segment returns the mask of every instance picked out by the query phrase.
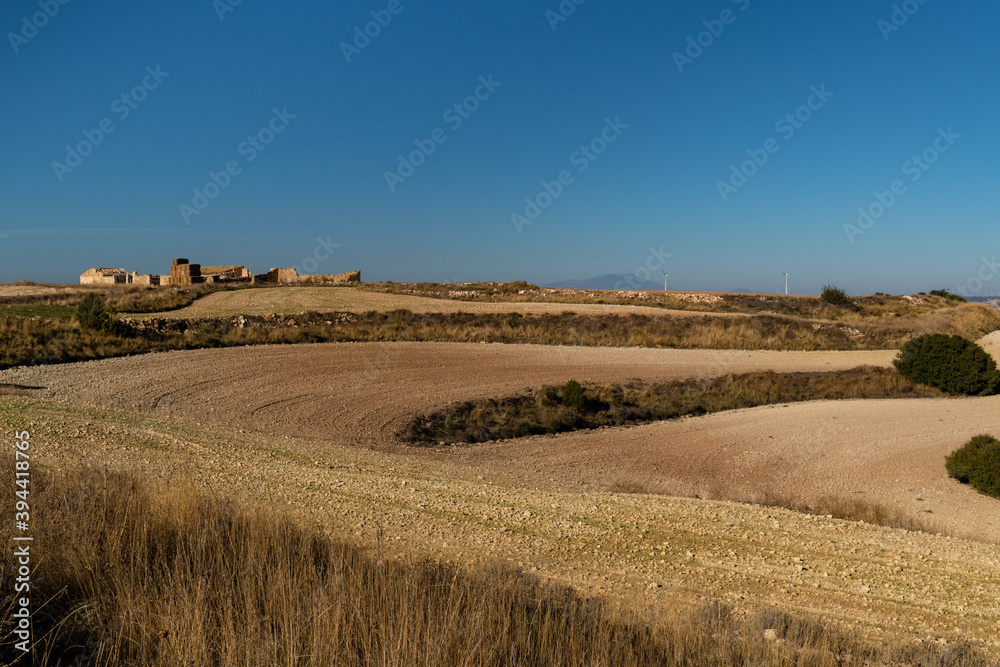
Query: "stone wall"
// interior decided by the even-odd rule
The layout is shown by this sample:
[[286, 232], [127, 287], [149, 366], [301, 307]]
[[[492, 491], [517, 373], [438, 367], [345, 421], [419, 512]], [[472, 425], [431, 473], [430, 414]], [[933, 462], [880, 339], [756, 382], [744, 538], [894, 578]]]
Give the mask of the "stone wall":
[[298, 280], [299, 284], [330, 284], [357, 283], [361, 282], [361, 270], [355, 270], [339, 274], [309, 274], [300, 276]]
[[156, 274], [133, 274], [131, 283], [139, 285], [148, 285], [152, 286], [156, 285], [160, 285], [161, 276]]
[[267, 273], [255, 275], [253, 279], [253, 284], [294, 284], [300, 282], [296, 268], [271, 268]]
[[201, 274], [207, 280], [213, 275], [215, 279], [214, 282], [221, 282], [245, 280], [249, 280], [252, 276], [251, 272], [244, 265], [231, 265], [227, 266], [217, 266], [201, 267]]
[[92, 268], [80, 275], [80, 285], [110, 285], [128, 283], [130, 276], [122, 269]]

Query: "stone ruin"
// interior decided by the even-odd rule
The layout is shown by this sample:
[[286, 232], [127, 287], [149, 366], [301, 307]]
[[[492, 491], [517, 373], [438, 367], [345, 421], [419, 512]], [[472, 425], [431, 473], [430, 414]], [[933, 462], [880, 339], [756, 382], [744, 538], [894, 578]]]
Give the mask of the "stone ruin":
[[80, 275], [80, 284], [85, 285], [110, 285], [127, 283], [129, 275], [124, 269], [102, 268], [92, 268]]
[[171, 273], [162, 275], [129, 273], [123, 269], [93, 268], [81, 275], [80, 282], [84, 285], [103, 285], [126, 284], [149, 285], [188, 285], [210, 283], [229, 283], [323, 285], [324, 284], [361, 283], [361, 272], [357, 270], [339, 274], [317, 274], [299, 275], [295, 268], [272, 268], [264, 274], [253, 275], [244, 265], [204, 266], [190, 263], [185, 257], [172, 260]]
[[357, 270], [338, 274], [310, 274], [300, 275], [295, 268], [272, 268], [266, 273], [253, 276], [253, 284], [287, 284], [310, 285], [353, 283], [361, 283], [361, 271]]

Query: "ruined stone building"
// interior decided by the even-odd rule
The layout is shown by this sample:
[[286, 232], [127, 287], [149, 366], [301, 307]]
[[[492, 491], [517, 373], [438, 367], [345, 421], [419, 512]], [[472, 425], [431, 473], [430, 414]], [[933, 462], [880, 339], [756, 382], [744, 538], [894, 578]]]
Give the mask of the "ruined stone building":
[[219, 266], [201, 267], [201, 275], [209, 282], [249, 281], [253, 276], [249, 269], [242, 265], [230, 265], [228, 266]]
[[301, 284], [306, 285], [337, 284], [361, 281], [360, 271], [352, 271], [340, 274], [326, 274], [300, 275], [295, 268], [271, 268], [267, 273], [255, 275], [244, 265], [203, 266], [191, 263], [185, 258], [173, 259], [170, 273], [161, 275], [130, 273], [123, 269], [101, 268], [93, 268], [82, 274], [80, 280], [82, 285], [103, 285], [126, 284], [149, 285], [187, 285], [207, 283], [248, 282], [255, 284]]
[[129, 274], [123, 269], [107, 268], [91, 268], [80, 276], [80, 284], [85, 285], [105, 285], [124, 284], [131, 282]]
[[266, 273], [257, 275], [253, 277], [253, 284], [267, 284], [271, 283], [278, 284], [289, 284], [299, 282], [299, 276], [295, 268], [272, 268]]

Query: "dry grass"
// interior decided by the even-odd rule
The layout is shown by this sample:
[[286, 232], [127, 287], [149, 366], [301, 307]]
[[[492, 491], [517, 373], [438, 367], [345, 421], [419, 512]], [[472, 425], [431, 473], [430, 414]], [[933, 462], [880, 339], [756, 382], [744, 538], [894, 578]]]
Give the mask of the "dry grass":
[[818, 330], [773, 318], [740, 319], [647, 317], [643, 316], [517, 315], [415, 314], [405, 310], [388, 313], [315, 313], [291, 317], [246, 317], [242, 327], [237, 318], [201, 318], [194, 320], [143, 321], [138, 325], [147, 327], [128, 336], [81, 330], [77, 323], [66, 318], [40, 319], [0, 315], [0, 367], [71, 362], [166, 350], [270, 344], [373, 341], [423, 341], [529, 343], [561, 345], [824, 350], [837, 349], [884, 349], [902, 344], [902, 338], [852, 337], [840, 329]]
[[649, 483], [631, 479], [623, 479], [608, 486], [608, 492], [635, 495], [664, 495], [682, 497], [688, 496], [700, 499], [719, 500], [781, 508], [803, 513], [851, 521], [859, 521], [873, 525], [946, 536], [948, 532], [938, 527], [935, 523], [914, 517], [901, 510], [860, 498], [847, 498], [830, 495], [825, 495], [809, 500], [786, 493], [779, 493], [769, 490], [747, 493], [718, 485], [696, 494], [683, 494], [671, 489], [653, 487]]
[[825, 495], [810, 501], [771, 492], [765, 492], [750, 500], [755, 504], [774, 507], [780, 507], [806, 513], [868, 523], [893, 528], [937, 534], [942, 532], [931, 523], [909, 515], [902, 510], [859, 498], [846, 498], [829, 495]]
[[859, 367], [848, 371], [779, 373], [773, 371], [726, 375], [721, 377], [654, 383], [634, 382], [627, 385], [588, 385], [577, 405], [566, 394], [566, 388], [549, 386], [535, 392], [494, 399], [483, 398], [455, 404], [429, 414], [415, 416], [398, 434], [403, 441], [431, 445], [454, 442], [477, 443], [486, 441], [595, 428], [636, 424], [766, 405], [814, 400], [866, 399], [939, 397], [945, 395], [938, 390], [910, 382], [893, 369], [873, 367]]
[[365, 283], [359, 287], [370, 291], [464, 301], [490, 301], [636, 305], [681, 310], [757, 314], [778, 314], [808, 319], [839, 321], [858, 321], [885, 318], [913, 318], [956, 306], [956, 300], [933, 295], [898, 296], [879, 294], [852, 298], [849, 306], [834, 306], [815, 296], [693, 292], [677, 292], [543, 288], [520, 281], [511, 283]]
[[217, 284], [200, 284], [184, 286], [151, 286], [131, 285], [97, 286], [54, 286], [40, 294], [6, 295], [0, 297], [0, 313], [11, 314], [26, 314], [30, 316], [68, 316], [88, 293], [96, 293], [102, 296], [107, 304], [122, 313], [150, 313], [176, 310], [190, 305], [196, 300], [214, 292], [250, 288], [250, 286]]
[[[768, 665], [909, 664], [955, 666], [990, 664], [969, 645], [942, 647], [887, 641], [869, 642], [834, 626], [767, 609], [748, 619], [737, 619], [726, 607], [713, 603], [692, 614], [656, 615], [583, 598], [570, 589], [554, 586], [507, 567], [480, 565], [468, 571], [411, 557], [400, 561], [388, 559], [378, 544], [368, 548], [336, 539], [277, 514], [198, 495], [188, 485], [150, 486], [134, 473], [87, 468], [56, 476], [33, 466], [32, 499], [35, 505], [32, 586], [35, 664], [276, 666], [323, 665], [393, 666], [426, 665]], [[15, 660], [9, 615], [0, 630], [0, 659]], [[6, 572], [15, 566], [12, 550], [6, 550], [0, 559]], [[14, 491], [5, 483], [0, 501], [11, 507]], [[11, 526], [2, 524], [0, 539], [10, 544]], [[10, 610], [13, 593], [7, 588], [2, 604]]]
[[[288, 329], [298, 329], [296, 336], [313, 340], [360, 341], [430, 341], [551, 344], [558, 345], [783, 350], [852, 350], [897, 349], [915, 334], [898, 326], [876, 325], [861, 329], [831, 323], [823, 324], [775, 316], [731, 317], [624, 314], [581, 315], [569, 312], [560, 314], [535, 314], [412, 313], [406, 309], [388, 312], [348, 313], [307, 313], [291, 316], [245, 316], [241, 326], [237, 317], [199, 318], [143, 321], [142, 325], [161, 333], [187, 333], [195, 337], [219, 332], [250, 341], [293, 336]], [[920, 328], [954, 333], [950, 318], [941, 315], [932, 325]], [[1000, 327], [999, 312], [995, 323]], [[991, 310], [983, 309], [988, 317]]]
[[[131, 325], [140, 328], [131, 336], [84, 333], [67, 317], [22, 317], [0, 314], [0, 367], [67, 362], [173, 349], [312, 342], [417, 341], [512, 343], [594, 346], [775, 350], [864, 350], [897, 349], [917, 334], [934, 333], [960, 334], [973, 339], [1000, 327], [1000, 313], [984, 307], [972, 305], [902, 322], [849, 326], [845, 324], [813, 322], [773, 315], [746, 317], [615, 315], [542, 314], [538, 315], [507, 314], [432, 313], [416, 314], [406, 310], [363, 313], [307, 313], [300, 315], [228, 317], [133, 321]], [[177, 294], [178, 306], [193, 294]], [[148, 308], [160, 308], [161, 302], [144, 302]], [[132, 292], [123, 292], [116, 297], [123, 300]]]

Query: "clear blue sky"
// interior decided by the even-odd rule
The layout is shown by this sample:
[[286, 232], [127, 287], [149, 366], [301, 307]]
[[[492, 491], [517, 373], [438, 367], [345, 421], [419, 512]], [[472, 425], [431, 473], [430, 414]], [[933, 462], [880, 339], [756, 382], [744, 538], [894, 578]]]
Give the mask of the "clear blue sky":
[[[659, 266], [649, 247], [671, 253], [666, 266], [677, 289], [779, 291], [788, 271], [793, 292], [814, 293], [827, 282], [854, 293], [906, 292], [963, 286], [981, 272], [980, 293], [1000, 293], [999, 268], [980, 268], [999, 251], [996, 173], [1000, 5], [910, 0], [905, 24], [890, 31], [894, 3], [733, 0], [617, 3], [587, 0], [564, 20], [554, 20], [560, 1], [480, 3], [417, 0], [273, 3], [256, 0], [109, 2], [14, 0], [0, 8], [0, 119], [0, 279], [71, 282], [92, 265], [165, 273], [173, 256], [207, 264], [244, 263], [255, 271], [290, 265], [327, 273], [361, 267], [365, 280], [525, 280], [542, 283]], [[768, 139], [778, 148], [745, 184], [722, 195], [720, 187], [754, 150], [759, 158]], [[897, 179], [901, 195], [859, 235], [844, 230]], [[562, 191], [530, 226], [511, 221], [566, 170]], [[182, 215], [211, 177], [227, 183], [198, 215]], [[102, 122], [114, 128], [78, 163], [67, 151], [99, 133]], [[410, 173], [398, 163], [429, 139], [435, 151]], [[374, 13], [389, 25], [344, 55]], [[797, 128], [775, 124], [810, 101], [815, 108]], [[614, 139], [600, 155], [575, 153], [603, 134]], [[927, 150], [938, 159], [924, 170], [906, 162]], [[324, 262], [303, 262], [308, 256], [328, 256], [316, 238], [338, 245]], [[709, 28], [690, 62], [676, 59]], [[461, 115], [444, 113], [478, 91]], [[809, 97], [824, 86], [832, 98]], [[236, 175], [219, 176], [231, 162]]]

